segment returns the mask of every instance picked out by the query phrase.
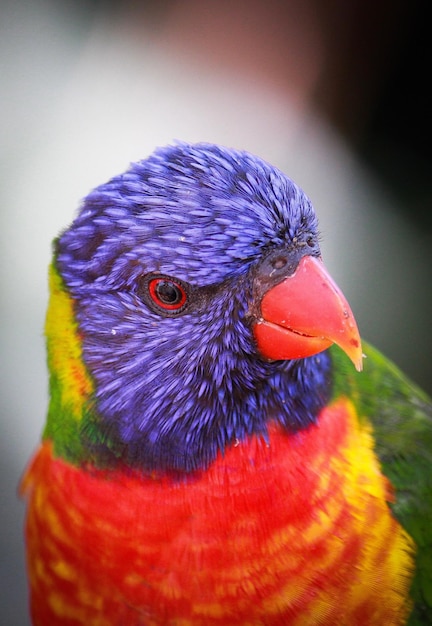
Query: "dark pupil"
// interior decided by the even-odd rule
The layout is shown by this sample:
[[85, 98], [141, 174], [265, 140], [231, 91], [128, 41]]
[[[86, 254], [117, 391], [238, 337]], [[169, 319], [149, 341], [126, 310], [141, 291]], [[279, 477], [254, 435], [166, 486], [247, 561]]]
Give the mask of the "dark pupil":
[[172, 305], [178, 303], [181, 299], [181, 292], [179, 288], [174, 284], [170, 282], [166, 281], [161, 281], [157, 284], [156, 291], [157, 295], [163, 303]]

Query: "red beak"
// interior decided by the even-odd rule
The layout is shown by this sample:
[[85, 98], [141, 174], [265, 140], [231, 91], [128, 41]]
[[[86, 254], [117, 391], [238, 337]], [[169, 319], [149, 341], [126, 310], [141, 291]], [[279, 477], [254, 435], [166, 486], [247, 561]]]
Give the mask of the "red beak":
[[261, 318], [254, 324], [254, 335], [261, 355], [268, 359], [275, 360], [296, 359], [308, 357], [324, 350], [335, 343], [347, 354], [359, 372], [362, 368], [362, 351], [360, 335], [354, 317], [346, 299], [325, 268], [321, 260], [311, 256], [304, 256], [293, 274], [267, 291], [261, 301]]

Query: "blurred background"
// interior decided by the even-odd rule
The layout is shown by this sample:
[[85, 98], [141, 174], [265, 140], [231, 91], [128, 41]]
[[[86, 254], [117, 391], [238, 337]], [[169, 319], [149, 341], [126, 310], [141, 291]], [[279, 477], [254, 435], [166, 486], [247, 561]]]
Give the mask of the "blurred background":
[[432, 391], [431, 367], [432, 267], [430, 46], [426, 2], [397, 0], [265, 0], [155, 0], [151, 2], [79, 0], [3, 0], [0, 7], [1, 303], [1, 538], [0, 623], [10, 626], [29, 624], [22, 538], [23, 503], [17, 499], [16, 488], [22, 469], [38, 442], [45, 417], [47, 391], [43, 331], [47, 295], [46, 276], [52, 238], [71, 221], [83, 196], [92, 188], [125, 169], [131, 161], [145, 157], [156, 147], [177, 139], [215, 142], [256, 153], [280, 168], [303, 187], [312, 200], [320, 219], [324, 260], [351, 303], [363, 336], [380, 348], [425, 389]]

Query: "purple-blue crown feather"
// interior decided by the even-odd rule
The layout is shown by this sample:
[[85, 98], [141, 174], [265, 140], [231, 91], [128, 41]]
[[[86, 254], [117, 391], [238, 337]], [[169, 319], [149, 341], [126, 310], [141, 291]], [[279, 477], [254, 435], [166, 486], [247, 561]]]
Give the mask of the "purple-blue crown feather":
[[[255, 268], [272, 249], [289, 249], [298, 238], [308, 237], [317, 248], [317, 221], [310, 201], [292, 181], [277, 170], [253, 155], [206, 144], [180, 144], [160, 150], [89, 194], [72, 226], [59, 237], [56, 246], [56, 264], [75, 303], [76, 316], [82, 336], [84, 360], [95, 382], [95, 408], [89, 447], [107, 462], [120, 457], [131, 465], [151, 469], [190, 471], [207, 466], [228, 444], [252, 434], [267, 436], [268, 421], [275, 420], [292, 432], [311, 424], [330, 394], [330, 362], [327, 353], [298, 361], [268, 363], [260, 357], [253, 339], [250, 316]], [[189, 286], [189, 303], [183, 314], [165, 317], [151, 307], [142, 292], [145, 277], [154, 273], [172, 277]], [[94, 431], [99, 433], [98, 442], [94, 442]]]

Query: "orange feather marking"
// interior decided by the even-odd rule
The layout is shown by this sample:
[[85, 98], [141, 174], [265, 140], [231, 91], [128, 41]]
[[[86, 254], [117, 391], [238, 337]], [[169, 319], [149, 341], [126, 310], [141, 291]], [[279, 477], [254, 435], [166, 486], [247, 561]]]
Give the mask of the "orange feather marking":
[[51, 442], [44, 442], [30, 466], [21, 486], [29, 501], [27, 524], [28, 562], [31, 585], [31, 610], [35, 626], [109, 626], [144, 625], [209, 626], [244, 625], [289, 626], [377, 625], [396, 626], [404, 623], [410, 608], [407, 598], [412, 568], [413, 544], [392, 516], [386, 501], [388, 486], [374, 454], [370, 427], [359, 423], [352, 404], [342, 399], [322, 412], [318, 425], [296, 435], [288, 435], [276, 426], [271, 427], [269, 445], [255, 437], [229, 449], [204, 472], [176, 481], [167, 477], [149, 477], [125, 468], [112, 471], [78, 468], [53, 455]]

